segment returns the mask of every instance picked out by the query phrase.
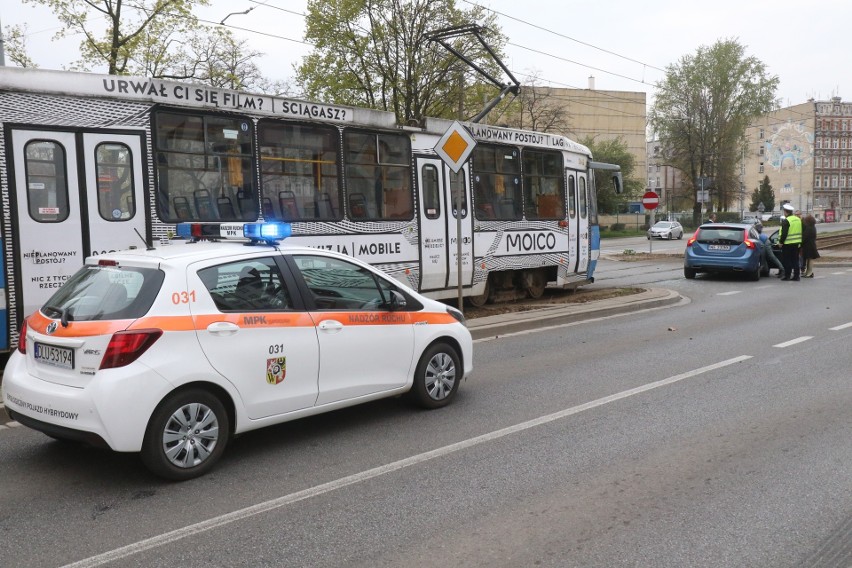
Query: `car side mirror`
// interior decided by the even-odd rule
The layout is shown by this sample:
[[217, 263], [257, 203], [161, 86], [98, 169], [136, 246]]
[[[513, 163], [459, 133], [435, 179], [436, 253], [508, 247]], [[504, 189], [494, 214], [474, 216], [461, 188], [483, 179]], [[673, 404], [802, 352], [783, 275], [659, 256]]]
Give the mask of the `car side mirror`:
[[402, 294], [395, 290], [390, 290], [390, 296], [389, 307], [390, 311], [395, 311], [403, 309], [406, 307], [407, 303], [405, 298]]

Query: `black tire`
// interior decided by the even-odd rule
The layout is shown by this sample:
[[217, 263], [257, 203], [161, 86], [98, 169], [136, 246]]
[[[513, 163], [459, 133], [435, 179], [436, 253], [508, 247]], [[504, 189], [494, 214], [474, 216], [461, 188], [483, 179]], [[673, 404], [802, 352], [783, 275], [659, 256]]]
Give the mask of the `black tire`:
[[688, 268], [684, 268], [684, 275], [686, 279], [693, 279], [696, 277], [697, 271], [694, 269]]
[[752, 281], [759, 281], [761, 276], [761, 270], [759, 266], [757, 269], [749, 273], [749, 279]]
[[432, 345], [423, 353], [416, 368], [412, 387], [409, 393], [409, 398], [420, 407], [428, 409], [436, 409], [447, 405], [455, 398], [463, 373], [460, 357], [455, 349], [446, 343], [440, 342]]
[[471, 306], [479, 308], [483, 307], [489, 301], [490, 291], [490, 278], [486, 278], [485, 289], [483, 293], [479, 295], [473, 296], [467, 296], [464, 300]]
[[683, 232], [682, 234], [681, 232], [677, 238], [679, 240], [681, 240], [683, 237]]
[[545, 291], [547, 283], [546, 277], [544, 271], [541, 269], [536, 269], [531, 272], [528, 282], [527, 292], [530, 298], [534, 299], [538, 299], [542, 297]]
[[190, 389], [171, 394], [162, 401], [150, 418], [143, 443], [141, 458], [146, 467], [156, 475], [169, 479], [183, 481], [203, 475], [211, 469], [223, 454], [230, 437], [230, 420], [223, 404], [216, 396], [202, 389]]

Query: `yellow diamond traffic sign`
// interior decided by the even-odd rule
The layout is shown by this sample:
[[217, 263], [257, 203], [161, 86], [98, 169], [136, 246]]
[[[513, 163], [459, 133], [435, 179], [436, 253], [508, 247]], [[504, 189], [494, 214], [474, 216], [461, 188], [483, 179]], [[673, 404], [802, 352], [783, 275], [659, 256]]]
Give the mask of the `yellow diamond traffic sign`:
[[434, 149], [446, 164], [457, 174], [464, 163], [468, 158], [476, 145], [476, 141], [466, 128], [456, 120], [440, 139]]

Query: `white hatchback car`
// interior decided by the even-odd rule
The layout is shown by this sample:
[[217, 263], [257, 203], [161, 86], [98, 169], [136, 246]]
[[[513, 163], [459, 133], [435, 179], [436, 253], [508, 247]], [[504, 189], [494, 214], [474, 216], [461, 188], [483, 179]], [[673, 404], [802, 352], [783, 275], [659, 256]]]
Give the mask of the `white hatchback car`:
[[[361, 261], [328, 251], [280, 246], [261, 237], [258, 231], [272, 230], [272, 237], [290, 234], [287, 224], [245, 224], [246, 235], [257, 244], [206, 241], [119, 252], [91, 257], [38, 312], [27, 318], [21, 331], [18, 349], [10, 358], [3, 378], [3, 398], [10, 418], [55, 438], [83, 441], [122, 452], [139, 452], [147, 468], [163, 477], [180, 480], [201, 476], [213, 466], [235, 434], [384, 397], [405, 394], [422, 407], [437, 408], [448, 404], [472, 369], [472, 338], [459, 311], [423, 296]], [[197, 237], [210, 231], [211, 225], [197, 225], [185, 230]]]
[[647, 232], [647, 239], [655, 238], [668, 239], [681, 239], [684, 233], [683, 228], [679, 222], [673, 221], [657, 221]]

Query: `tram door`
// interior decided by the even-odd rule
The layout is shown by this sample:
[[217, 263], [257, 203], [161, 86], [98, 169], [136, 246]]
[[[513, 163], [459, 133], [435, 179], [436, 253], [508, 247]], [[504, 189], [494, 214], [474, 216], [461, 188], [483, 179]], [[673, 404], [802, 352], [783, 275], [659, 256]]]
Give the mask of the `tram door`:
[[12, 214], [15, 224], [17, 279], [19, 293], [16, 302], [19, 317], [25, 317], [39, 308], [63, 282], [81, 267], [86, 256], [145, 245], [135, 231], [146, 237], [147, 204], [142, 164], [143, 133], [93, 133], [11, 129], [14, 208]]
[[591, 237], [589, 223], [589, 192], [587, 176], [586, 172], [577, 172], [577, 182], [576, 186], [577, 196], [577, 209], [578, 261], [577, 271], [581, 273], [586, 272], [589, 266]]
[[[470, 205], [469, 176], [466, 164], [456, 175], [440, 159], [421, 157], [416, 160], [419, 191], [421, 277], [420, 289], [424, 291], [454, 288], [458, 282], [458, 239], [462, 244], [462, 286], [472, 285], [473, 267], [472, 213]], [[462, 220], [462, 232], [458, 233], [458, 216]], [[461, 200], [461, 209], [456, 208], [457, 195]]]

